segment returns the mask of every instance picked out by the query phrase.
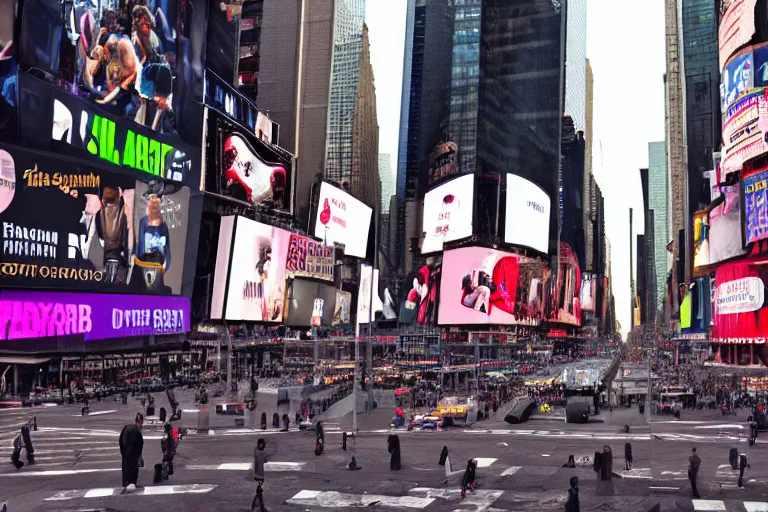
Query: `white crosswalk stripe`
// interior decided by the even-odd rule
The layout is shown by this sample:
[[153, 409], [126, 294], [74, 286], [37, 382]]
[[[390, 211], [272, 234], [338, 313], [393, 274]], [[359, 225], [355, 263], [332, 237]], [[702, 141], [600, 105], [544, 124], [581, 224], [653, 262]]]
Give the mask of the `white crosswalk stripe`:
[[693, 499], [692, 502], [693, 510], [699, 512], [768, 512], [768, 502], [745, 501], [733, 500], [717, 500]]
[[695, 511], [722, 512], [728, 512], [724, 502], [719, 500], [709, 500], [694, 499], [692, 502]]
[[[226, 463], [207, 465], [200, 465], [192, 464], [185, 466], [185, 470], [220, 471], [250, 471], [253, 465], [249, 462], [231, 462]], [[271, 472], [284, 472], [301, 471], [305, 466], [306, 462], [267, 462], [265, 465], [265, 470]]]
[[291, 498], [285, 503], [307, 507], [339, 509], [350, 507], [366, 507], [370, 506], [415, 509], [424, 509], [436, 500], [432, 498], [424, 498], [412, 496], [397, 496], [366, 494], [360, 495], [328, 491], [302, 490]]
[[115, 488], [100, 488], [77, 490], [61, 491], [50, 497], [45, 499], [45, 501], [65, 501], [77, 499], [98, 498], [102, 498], [118, 496], [150, 496], [188, 494], [203, 494], [209, 492], [219, 486], [211, 484], [192, 484], [188, 485], [172, 485], [156, 486], [140, 488], [130, 492], [121, 487]]

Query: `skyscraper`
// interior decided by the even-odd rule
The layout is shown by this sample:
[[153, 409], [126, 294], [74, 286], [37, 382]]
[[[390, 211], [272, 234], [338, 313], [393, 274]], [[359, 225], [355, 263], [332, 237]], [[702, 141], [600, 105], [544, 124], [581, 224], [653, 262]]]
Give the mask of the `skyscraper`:
[[351, 168], [348, 175], [342, 177], [341, 182], [349, 180], [351, 193], [375, 210], [381, 210], [381, 183], [378, 165], [379, 126], [377, 121], [375, 88], [373, 70], [370, 58], [370, 51], [367, 25], [363, 23], [360, 51], [358, 58], [358, 83], [353, 111], [353, 120], [351, 137]]
[[671, 239], [668, 227], [668, 190], [667, 165], [665, 143], [661, 142], [652, 142], [648, 144], [649, 156], [649, 174], [648, 178], [649, 184], [649, 207], [654, 213], [654, 263], [656, 279], [656, 302], [655, 306], [658, 311], [663, 308], [665, 297], [665, 285], [668, 272], [667, 251], [666, 247]]
[[585, 155], [584, 180], [584, 210], [585, 244], [587, 248], [586, 270], [595, 270], [599, 263], [593, 261], [594, 252], [588, 249], [596, 244], [602, 244], [601, 238], [596, 235], [594, 226], [590, 219], [597, 206], [595, 198], [597, 181], [594, 176], [593, 165], [593, 75], [590, 63], [587, 58], [586, 65], [585, 128]]
[[396, 189], [395, 176], [392, 169], [392, 155], [387, 153], [380, 153], [378, 156], [379, 174], [381, 183], [381, 208], [382, 212], [389, 212], [391, 200], [391, 196], [396, 194]]
[[573, 118], [576, 131], [586, 131], [587, 73], [586, 45], [587, 41], [587, 0], [570, 0], [567, 2], [566, 47], [565, 100], [565, 113]]
[[691, 266], [693, 241], [693, 231], [690, 222], [695, 212], [708, 206], [710, 201], [710, 193], [708, 180], [704, 178], [704, 173], [713, 168], [713, 154], [721, 139], [721, 118], [719, 104], [719, 82], [718, 8], [719, 0], [682, 0], [682, 17], [684, 48], [683, 56], [684, 60], [687, 144], [688, 196], [686, 249], [686, 267]]

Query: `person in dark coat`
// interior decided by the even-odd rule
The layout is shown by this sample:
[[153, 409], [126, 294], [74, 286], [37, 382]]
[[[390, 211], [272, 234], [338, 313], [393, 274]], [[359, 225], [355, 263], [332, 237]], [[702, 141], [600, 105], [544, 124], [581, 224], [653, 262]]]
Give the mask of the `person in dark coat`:
[[397, 471], [401, 470], [401, 459], [399, 437], [391, 434], [388, 438], [388, 451], [391, 455], [390, 464], [390, 469], [393, 471]]
[[473, 492], [475, 490], [476, 482], [476, 477], [477, 459], [470, 459], [467, 464], [464, 474], [462, 478], [462, 484], [461, 497], [465, 499], [467, 489]]
[[318, 422], [316, 426], [316, 441], [315, 452], [314, 452], [316, 456], [320, 456], [323, 452], [324, 448], [324, 428], [322, 422]]
[[265, 478], [265, 464], [267, 461], [266, 442], [263, 438], [259, 438], [254, 452], [253, 477], [255, 481], [263, 482]]
[[163, 469], [162, 473], [163, 479], [167, 479], [174, 474], [173, 460], [176, 452], [176, 442], [174, 437], [171, 423], [166, 423], [164, 429], [164, 434], [161, 440], [161, 448], [163, 455], [162, 464], [163, 462]]
[[576, 466], [575, 459], [574, 455], [569, 455], [568, 461], [561, 467], [568, 468], [575, 468]]
[[122, 484], [125, 488], [132, 483], [136, 487], [139, 473], [139, 463], [143, 449], [143, 437], [140, 430], [133, 424], [128, 424], [122, 430], [119, 439], [120, 450], [122, 459]]
[[625, 445], [625, 470], [632, 470], [633, 464], [633, 456], [631, 443], [626, 442]]
[[568, 491], [568, 496], [565, 508], [565, 512], [580, 512], [580, 507], [578, 491], [578, 477], [575, 476], [570, 478], [570, 487]]

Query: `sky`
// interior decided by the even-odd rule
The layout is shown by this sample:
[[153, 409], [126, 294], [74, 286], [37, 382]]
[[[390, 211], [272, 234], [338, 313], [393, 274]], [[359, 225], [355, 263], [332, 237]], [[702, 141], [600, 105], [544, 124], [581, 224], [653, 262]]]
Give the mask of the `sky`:
[[[605, 198], [607, 236], [611, 242], [613, 285], [617, 317], [626, 336], [631, 324], [631, 294], [629, 262], [629, 207], [634, 208], [634, 234], [644, 234], [642, 214], [643, 201], [638, 169], [648, 166], [648, 142], [664, 140], [664, 83], [665, 61], [664, 0], [636, 2], [609, 0], [588, 0], [587, 56], [593, 68], [594, 86], [593, 168]], [[406, 0], [367, 0], [366, 20], [368, 25], [377, 98], [377, 113], [380, 130], [379, 153], [391, 153], [396, 163], [406, 14]], [[633, 20], [622, 24], [617, 20]]]
[[392, 173], [396, 175], [397, 152], [399, 129], [406, 19], [406, 0], [366, 0], [366, 20], [369, 30], [370, 50], [376, 90], [377, 108], [377, 116], [380, 129], [379, 134], [379, 153], [392, 154]]
[[[613, 286], [617, 316], [625, 336], [631, 324], [631, 292], [629, 272], [629, 207], [634, 208], [634, 234], [645, 233], [642, 220], [643, 200], [638, 169], [648, 167], [648, 142], [664, 140], [665, 120], [663, 76], [665, 72], [665, 25], [663, 0], [648, 0], [641, 2], [631, 2], [611, 0], [588, 0], [587, 56], [593, 68], [594, 82], [594, 103], [593, 166], [603, 167], [595, 173], [605, 197], [607, 235], [611, 242]], [[632, 23], [621, 23], [617, 20], [632, 20]]]

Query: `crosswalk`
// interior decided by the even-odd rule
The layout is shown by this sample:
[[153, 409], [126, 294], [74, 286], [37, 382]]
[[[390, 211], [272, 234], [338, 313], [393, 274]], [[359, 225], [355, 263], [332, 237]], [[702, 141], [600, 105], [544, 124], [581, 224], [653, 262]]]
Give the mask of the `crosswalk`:
[[715, 500], [693, 499], [692, 504], [693, 510], [699, 512], [768, 512], [768, 502], [747, 501], [727, 500]]

